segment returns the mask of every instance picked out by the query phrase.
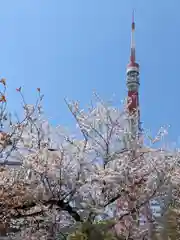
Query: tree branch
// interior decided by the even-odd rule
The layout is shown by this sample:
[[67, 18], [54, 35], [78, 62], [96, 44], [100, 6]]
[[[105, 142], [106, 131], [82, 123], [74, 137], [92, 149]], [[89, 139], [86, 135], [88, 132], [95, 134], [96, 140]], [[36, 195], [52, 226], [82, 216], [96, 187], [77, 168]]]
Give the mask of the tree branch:
[[[54, 205], [58, 206], [60, 209], [61, 210], [68, 212], [74, 219], [74, 220], [78, 222], [82, 222], [80, 215], [75, 210], [73, 207], [71, 207], [69, 203], [65, 203], [63, 200], [49, 199], [51, 200], [41, 202], [42, 205], [46, 206], [50, 205], [51, 208]], [[28, 203], [21, 206], [15, 207], [14, 210], [28, 210], [33, 207], [35, 207], [39, 204], [38, 203], [32, 202], [30, 203]], [[13, 217], [18, 218], [23, 217], [27, 217], [28, 215], [24, 215], [19, 214], [19, 215]], [[42, 211], [34, 213], [34, 215], [37, 215], [43, 212]], [[31, 215], [31, 214], [29, 214], [30, 217]], [[32, 215], [33, 216], [33, 212]]]

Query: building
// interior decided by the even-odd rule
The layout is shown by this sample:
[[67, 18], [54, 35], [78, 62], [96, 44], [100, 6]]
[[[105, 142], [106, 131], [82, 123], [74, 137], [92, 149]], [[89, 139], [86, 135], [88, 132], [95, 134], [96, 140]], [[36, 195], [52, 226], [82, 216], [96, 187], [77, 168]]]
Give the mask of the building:
[[127, 76], [126, 83], [128, 91], [128, 95], [127, 104], [128, 111], [131, 121], [130, 130], [131, 128], [132, 135], [137, 136], [139, 136], [140, 131], [141, 132], [140, 122], [140, 118], [139, 99], [139, 88], [140, 84], [139, 77], [139, 65], [136, 61], [136, 57], [135, 40], [135, 36], [134, 38], [135, 32], [135, 28], [134, 15], [134, 11], [133, 13], [132, 19], [131, 34], [131, 43], [130, 54], [130, 58], [129, 62], [127, 66], [127, 70], [126, 72]]
[[131, 38], [130, 55], [129, 64], [128, 62], [126, 73], [126, 84], [128, 92], [127, 101], [126, 100], [127, 118], [128, 122], [127, 127], [127, 135], [125, 135], [125, 139], [124, 141], [126, 146], [124, 147], [128, 148], [132, 147], [129, 145], [132, 139], [140, 139], [141, 133], [142, 132], [140, 118], [139, 96], [139, 88], [140, 84], [139, 75], [140, 71], [139, 70], [139, 65], [136, 61], [136, 57], [135, 38], [135, 30], [134, 11], [132, 15], [131, 32]]

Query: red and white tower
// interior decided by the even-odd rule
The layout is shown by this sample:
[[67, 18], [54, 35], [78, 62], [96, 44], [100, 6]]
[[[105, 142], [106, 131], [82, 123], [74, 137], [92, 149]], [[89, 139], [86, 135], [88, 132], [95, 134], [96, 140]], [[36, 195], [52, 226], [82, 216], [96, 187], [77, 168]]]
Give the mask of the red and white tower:
[[131, 36], [131, 43], [130, 60], [127, 66], [127, 72], [126, 70], [127, 78], [126, 83], [128, 91], [128, 104], [129, 124], [129, 131], [130, 131], [133, 138], [138, 137], [139, 139], [139, 135], [141, 131], [140, 120], [139, 98], [139, 88], [140, 84], [139, 79], [139, 65], [136, 61], [135, 50], [135, 42], [134, 35], [135, 31], [134, 12], [133, 13], [132, 17]]

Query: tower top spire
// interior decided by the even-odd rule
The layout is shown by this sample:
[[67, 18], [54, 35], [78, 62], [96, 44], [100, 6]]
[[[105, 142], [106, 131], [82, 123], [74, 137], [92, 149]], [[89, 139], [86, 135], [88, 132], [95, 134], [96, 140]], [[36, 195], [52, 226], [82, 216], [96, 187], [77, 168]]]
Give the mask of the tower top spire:
[[135, 63], [135, 40], [134, 36], [135, 28], [134, 13], [134, 9], [132, 13], [132, 18], [131, 33], [131, 50], [130, 61], [131, 63]]
[[135, 30], [135, 26], [134, 15], [134, 9], [132, 12], [132, 30]]
[[137, 68], [138, 71], [139, 66], [136, 62], [136, 53], [135, 49], [136, 51], [135, 46], [135, 26], [134, 13], [134, 9], [132, 12], [132, 16], [131, 31], [131, 48], [130, 55], [130, 59], [129, 63], [127, 67], [128, 69], [126, 70], [128, 70], [133, 67]]

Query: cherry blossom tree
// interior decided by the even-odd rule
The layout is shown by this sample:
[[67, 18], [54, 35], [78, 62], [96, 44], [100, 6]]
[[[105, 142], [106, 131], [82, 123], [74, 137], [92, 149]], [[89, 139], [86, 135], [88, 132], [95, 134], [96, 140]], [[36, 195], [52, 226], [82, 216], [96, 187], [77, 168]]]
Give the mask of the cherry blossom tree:
[[[8, 235], [10, 239], [59, 239], [69, 233], [69, 239], [75, 239], [78, 233], [82, 239], [104, 239], [107, 232], [106, 239], [152, 239], [157, 223], [156, 216], [152, 213], [151, 201], [157, 201], [161, 214], [159, 219], [166, 222], [165, 213], [173, 200], [177, 200], [179, 196], [179, 160], [180, 156], [178, 151], [168, 152], [164, 149], [153, 149], [132, 138], [128, 128], [128, 117], [126, 108], [118, 109], [113, 107], [96, 96], [96, 104], [90, 106], [87, 111], [82, 110], [77, 102], [65, 101], [77, 124], [77, 128], [80, 134], [73, 135], [61, 126], [53, 127], [43, 115], [42, 103], [43, 95], [38, 87], [38, 101], [33, 105], [27, 105], [21, 87], [16, 90], [21, 96], [24, 115], [22, 120], [12, 118], [7, 112], [5, 91], [1, 93], [1, 110], [2, 140], [1, 147], [2, 159], [0, 181], [0, 234]], [[160, 138], [166, 133], [161, 130], [155, 138], [151, 139], [151, 143]], [[12, 160], [20, 166], [8, 166]], [[2, 86], [6, 89], [6, 80], [1, 80]], [[106, 227], [101, 228], [101, 222], [107, 221]], [[95, 226], [99, 223], [99, 229]]]

